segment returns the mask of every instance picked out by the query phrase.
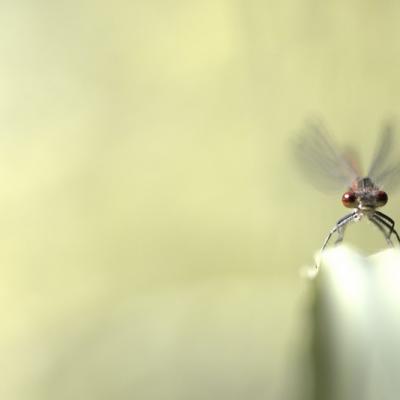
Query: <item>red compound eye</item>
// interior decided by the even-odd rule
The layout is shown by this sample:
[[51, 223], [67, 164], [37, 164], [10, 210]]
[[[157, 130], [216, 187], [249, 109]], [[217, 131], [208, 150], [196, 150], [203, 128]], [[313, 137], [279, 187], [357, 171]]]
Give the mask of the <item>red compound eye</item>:
[[342, 197], [342, 202], [345, 207], [351, 208], [355, 208], [357, 205], [357, 197], [355, 193], [350, 191], [349, 192], [345, 192]]
[[382, 206], [386, 204], [388, 200], [388, 197], [386, 192], [382, 191], [378, 191], [375, 197], [376, 198], [377, 206]]

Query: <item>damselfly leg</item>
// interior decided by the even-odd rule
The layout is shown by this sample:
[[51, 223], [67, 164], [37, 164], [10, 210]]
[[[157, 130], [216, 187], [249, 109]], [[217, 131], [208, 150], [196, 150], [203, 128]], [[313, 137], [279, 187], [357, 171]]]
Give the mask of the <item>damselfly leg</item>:
[[344, 230], [347, 225], [348, 224], [359, 219], [359, 214], [355, 211], [351, 212], [353, 213], [348, 214], [339, 220], [338, 220], [336, 224], [331, 230], [325, 239], [322, 247], [319, 253], [319, 256], [317, 262], [315, 266], [318, 270], [319, 266], [319, 263], [321, 255], [325, 249], [329, 242], [332, 236], [336, 233], [338, 234], [338, 238], [336, 242], [335, 241], [336, 244], [340, 243], [343, 239], [344, 235]]
[[386, 241], [389, 246], [393, 247], [393, 243], [391, 239], [390, 238], [390, 231], [388, 232], [386, 232], [384, 227], [387, 227], [380, 222], [379, 222], [372, 216], [370, 216], [369, 219], [382, 233], [384, 236]]
[[400, 244], [400, 239], [399, 235], [395, 229], [394, 227], [395, 225], [395, 221], [385, 214], [379, 211], [375, 211], [372, 217], [378, 222], [385, 226], [389, 229], [388, 237], [390, 240], [391, 234], [395, 234], [396, 237], [399, 244]]

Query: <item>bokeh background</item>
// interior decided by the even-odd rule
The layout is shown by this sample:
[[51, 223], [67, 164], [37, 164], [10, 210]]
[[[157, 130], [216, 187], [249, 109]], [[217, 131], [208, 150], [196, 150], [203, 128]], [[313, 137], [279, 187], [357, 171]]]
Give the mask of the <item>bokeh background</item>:
[[[397, 115], [400, 96], [400, 4], [393, 1], [194, 1], [129, 1], [4, 0], [0, 6], [0, 289], [1, 299], [0, 360], [1, 372], [0, 397], [8, 400], [85, 399], [287, 399], [311, 396], [313, 382], [308, 372], [310, 287], [299, 276], [299, 267], [310, 263], [329, 228], [345, 211], [339, 202], [341, 194], [326, 196], [307, 185], [291, 161], [290, 145], [309, 116], [319, 116], [341, 143], [352, 143], [368, 161], [383, 119]], [[366, 224], [357, 224], [349, 230], [347, 240], [369, 252], [385, 246], [380, 234]], [[395, 198], [385, 210], [394, 218], [400, 218]]]

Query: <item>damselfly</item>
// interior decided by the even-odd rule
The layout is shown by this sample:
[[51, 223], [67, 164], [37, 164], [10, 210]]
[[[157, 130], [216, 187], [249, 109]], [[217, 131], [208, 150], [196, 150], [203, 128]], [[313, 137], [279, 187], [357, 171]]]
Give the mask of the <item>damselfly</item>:
[[326, 132], [321, 124], [311, 124], [304, 130], [295, 144], [294, 149], [295, 156], [299, 162], [301, 167], [316, 185], [321, 189], [332, 189], [347, 188], [342, 197], [342, 202], [345, 207], [352, 209], [350, 213], [338, 220], [325, 239], [321, 249], [321, 254], [328, 244], [333, 235], [337, 234], [336, 244], [343, 240], [345, 229], [350, 223], [357, 222], [366, 217], [383, 235], [388, 245], [393, 246], [392, 238], [393, 234], [400, 245], [400, 237], [394, 227], [395, 223], [390, 217], [378, 210], [386, 204], [388, 200], [387, 190], [391, 190], [400, 183], [400, 160], [394, 159], [393, 145], [394, 141], [394, 130], [392, 125], [388, 124], [383, 128], [373, 159], [367, 174], [363, 175], [359, 166], [356, 152], [340, 151], [338, 147], [333, 140]]

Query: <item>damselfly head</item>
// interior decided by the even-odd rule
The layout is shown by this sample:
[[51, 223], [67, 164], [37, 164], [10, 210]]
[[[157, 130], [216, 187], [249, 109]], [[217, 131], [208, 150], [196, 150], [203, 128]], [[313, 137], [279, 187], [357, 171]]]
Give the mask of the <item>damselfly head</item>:
[[379, 189], [379, 187], [375, 185], [369, 177], [362, 178], [357, 178], [351, 186], [350, 190], [344, 193], [342, 197], [342, 202], [345, 207], [350, 208], [358, 208], [362, 210], [372, 210], [383, 206], [387, 203], [388, 199], [387, 193]]

